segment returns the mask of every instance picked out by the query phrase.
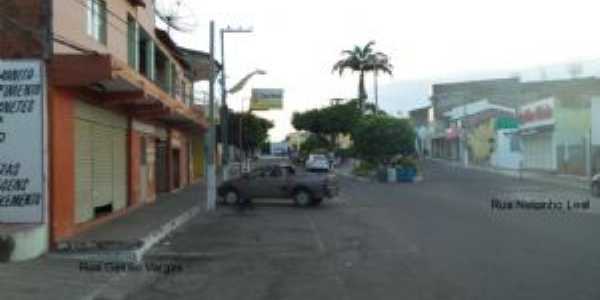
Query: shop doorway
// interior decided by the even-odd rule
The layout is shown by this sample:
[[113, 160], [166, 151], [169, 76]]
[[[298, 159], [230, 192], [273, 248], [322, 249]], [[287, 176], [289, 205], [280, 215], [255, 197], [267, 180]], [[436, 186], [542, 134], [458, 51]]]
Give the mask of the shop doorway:
[[156, 187], [157, 193], [161, 193], [168, 192], [167, 154], [167, 142], [165, 141], [157, 140], [156, 147], [155, 175], [156, 181]]
[[181, 163], [180, 162], [180, 150], [178, 149], [173, 149], [172, 151], [173, 163], [172, 172], [174, 188], [176, 189], [180, 187], [181, 182], [180, 177], [181, 172], [180, 167]]

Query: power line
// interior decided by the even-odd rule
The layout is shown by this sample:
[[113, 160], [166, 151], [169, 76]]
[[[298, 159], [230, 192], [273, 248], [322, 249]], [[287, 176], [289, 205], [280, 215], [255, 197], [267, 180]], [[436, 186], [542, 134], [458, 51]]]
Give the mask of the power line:
[[89, 49], [75, 42], [69, 40], [62, 36], [54, 34], [52, 38], [53, 40], [54, 41], [65, 46], [69, 47], [73, 49], [84, 53], [97, 54], [98, 54], [98, 52], [94, 50]]

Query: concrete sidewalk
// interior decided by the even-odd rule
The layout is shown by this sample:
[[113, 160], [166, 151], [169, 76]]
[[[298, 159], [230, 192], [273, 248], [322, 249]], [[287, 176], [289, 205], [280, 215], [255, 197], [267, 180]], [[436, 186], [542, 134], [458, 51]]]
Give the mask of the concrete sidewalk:
[[470, 169], [489, 172], [510, 177], [525, 179], [537, 182], [552, 184], [565, 187], [586, 190], [590, 190], [590, 179], [585, 177], [571, 175], [557, 174], [547, 172], [527, 170], [518, 170], [497, 168], [492, 166], [487, 166], [471, 165], [465, 166], [464, 163], [460, 162], [434, 158], [426, 158], [429, 160], [446, 164], [454, 167]]
[[142, 281], [149, 276], [148, 272], [113, 272], [104, 270], [96, 272], [80, 268], [82, 263], [88, 262], [117, 263], [121, 262], [138, 263], [145, 252], [179, 226], [206, 210], [205, 184], [196, 184], [172, 193], [160, 195], [156, 202], [139, 208], [132, 212], [58, 244], [60, 248], [35, 260], [16, 263], [0, 264], [0, 299], [105, 299], [108, 290], [118, 294], [126, 294], [126, 292], [116, 291], [115, 286], [124, 289], [133, 288], [137, 281]]
[[67, 240], [59, 242], [56, 250], [50, 255], [59, 255], [73, 258], [100, 259], [116, 261], [139, 261], [146, 251], [165, 236], [206, 208], [205, 184], [198, 183], [177, 191], [159, 195], [156, 202], [144, 206], [122, 217], [117, 218], [106, 224], [101, 225]]

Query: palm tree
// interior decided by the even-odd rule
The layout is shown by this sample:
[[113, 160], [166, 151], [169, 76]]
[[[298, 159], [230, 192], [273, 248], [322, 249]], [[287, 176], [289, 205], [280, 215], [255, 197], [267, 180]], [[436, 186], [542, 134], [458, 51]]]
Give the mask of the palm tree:
[[349, 69], [355, 72], [359, 72], [359, 77], [358, 96], [360, 109], [363, 109], [364, 102], [367, 98], [367, 95], [364, 84], [364, 75], [368, 72], [374, 72], [376, 73], [380, 71], [387, 74], [392, 75], [393, 66], [391, 65], [389, 57], [385, 54], [381, 52], [375, 52], [372, 47], [376, 44], [374, 41], [370, 41], [362, 48], [357, 45], [351, 50], [345, 50], [341, 52], [344, 58], [338, 61], [333, 67], [332, 72], [338, 71], [340, 76], [342, 75], [345, 69]]

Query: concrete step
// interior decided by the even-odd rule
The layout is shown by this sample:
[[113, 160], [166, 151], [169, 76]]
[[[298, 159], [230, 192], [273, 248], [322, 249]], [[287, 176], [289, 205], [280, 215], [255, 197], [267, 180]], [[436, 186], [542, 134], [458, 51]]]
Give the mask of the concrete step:
[[27, 260], [35, 258], [46, 252], [48, 248], [48, 226], [45, 224], [0, 224], [0, 262], [15, 262]]

